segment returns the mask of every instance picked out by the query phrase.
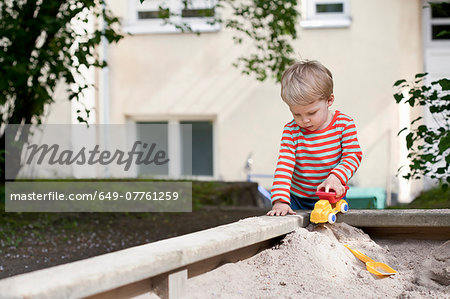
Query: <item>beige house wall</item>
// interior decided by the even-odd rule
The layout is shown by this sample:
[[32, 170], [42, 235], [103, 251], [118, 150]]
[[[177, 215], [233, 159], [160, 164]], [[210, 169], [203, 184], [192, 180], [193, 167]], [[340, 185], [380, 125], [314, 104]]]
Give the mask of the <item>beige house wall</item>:
[[[110, 123], [171, 119], [210, 119], [214, 121], [215, 178], [229, 181], [246, 179], [244, 168], [247, 157], [252, 153], [254, 173], [273, 174], [276, 163], [282, 128], [291, 118], [288, 108], [281, 100], [279, 93], [280, 86], [270, 81], [262, 83], [241, 74], [232, 64], [240, 54], [252, 50], [232, 43], [232, 33], [225, 29], [215, 33], [193, 34], [142, 34], [126, 37], [117, 45], [110, 46], [108, 50], [110, 110]], [[395, 193], [399, 182], [395, 175], [399, 162], [399, 138], [395, 136], [399, 129], [399, 110], [393, 99], [393, 84], [397, 79], [408, 78], [423, 70], [421, 23], [421, 0], [373, 0], [369, 1], [350, 1], [352, 24], [346, 28], [312, 29], [300, 29], [298, 39], [294, 43], [298, 58], [319, 60], [334, 73], [336, 101], [333, 108], [340, 110], [352, 116], [357, 124], [360, 142], [364, 153], [363, 163], [353, 181], [357, 185], [365, 187], [389, 187], [390, 182]], [[126, 20], [128, 12], [127, 1], [110, 1], [113, 12]], [[270, 187], [270, 180], [261, 181], [266, 187]]]

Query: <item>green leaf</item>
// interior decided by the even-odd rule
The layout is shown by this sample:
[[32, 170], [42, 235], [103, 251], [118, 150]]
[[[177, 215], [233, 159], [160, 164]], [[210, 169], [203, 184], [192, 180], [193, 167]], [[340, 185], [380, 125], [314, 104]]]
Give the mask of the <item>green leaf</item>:
[[446, 171], [446, 167], [441, 167], [437, 169], [436, 173], [439, 174], [444, 174]]
[[402, 93], [396, 93], [398, 94], [394, 94], [394, 97], [396, 101], [396, 103], [400, 103], [401, 101], [404, 97]]
[[412, 125], [418, 121], [422, 119], [422, 118], [420, 115], [419, 117], [412, 121], [411, 124]]
[[405, 82], [408, 82], [404, 79], [400, 80], [397, 80], [394, 84], [393, 86], [396, 87], [394, 86], [399, 86], [401, 84]]
[[429, 144], [433, 144], [434, 142], [433, 138], [429, 137], [425, 137], [427, 138], [424, 138], [425, 142]]
[[412, 147], [413, 143], [413, 133], [411, 132], [406, 136], [406, 140], [407, 144], [406, 143], [407, 149], [410, 149]]
[[422, 155], [421, 159], [428, 162], [432, 162], [434, 158], [434, 155], [432, 154], [425, 154], [427, 155]]
[[443, 136], [440, 140], [438, 144], [439, 152], [442, 153], [443, 153], [450, 148], [450, 132], [447, 131], [446, 135]]
[[446, 36], [450, 35], [450, 31], [444, 30], [440, 32], [435, 36], [438, 37]]
[[425, 125], [422, 125], [418, 126], [417, 130], [420, 132], [423, 132], [428, 131], [428, 127]]
[[416, 79], [421, 78], [425, 77], [424, 76], [428, 75], [428, 73], [419, 73], [415, 75], [415, 77]]
[[397, 133], [397, 136], [399, 136], [403, 131], [407, 130], [407, 127], [406, 127], [402, 129]]
[[445, 78], [438, 81], [438, 82], [441, 87], [443, 91], [447, 91], [450, 90], [450, 80]]

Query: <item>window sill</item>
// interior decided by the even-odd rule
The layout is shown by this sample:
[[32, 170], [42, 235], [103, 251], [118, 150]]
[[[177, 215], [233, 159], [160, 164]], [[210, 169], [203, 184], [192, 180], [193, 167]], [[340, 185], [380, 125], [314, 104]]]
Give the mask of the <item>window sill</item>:
[[[173, 25], [169, 24], [164, 24], [161, 22], [142, 21], [140, 22], [123, 26], [123, 32], [130, 34], [166, 34], [183, 33]], [[190, 25], [193, 32], [218, 32], [221, 28], [220, 24], [211, 25], [204, 22], [192, 22], [188, 25]], [[184, 33], [190, 33], [189, 31]]]
[[350, 27], [352, 22], [352, 20], [349, 16], [348, 18], [336, 19], [324, 19], [306, 20], [300, 21], [300, 26], [306, 29], [310, 29], [331, 28], [343, 28]]

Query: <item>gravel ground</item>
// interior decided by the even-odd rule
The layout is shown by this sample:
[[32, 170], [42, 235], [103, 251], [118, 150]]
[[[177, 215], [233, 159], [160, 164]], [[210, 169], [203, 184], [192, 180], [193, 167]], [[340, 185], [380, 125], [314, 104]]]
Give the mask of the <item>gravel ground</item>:
[[[33, 224], [19, 225], [21, 215], [11, 220], [0, 222], [7, 224], [0, 228], [0, 236], [4, 236], [0, 240], [0, 279], [15, 275], [83, 259], [139, 245], [185, 234], [237, 221], [246, 217], [263, 215], [265, 210], [257, 209], [221, 209], [214, 208], [188, 213], [115, 214], [109, 213], [62, 213], [48, 221], [44, 218], [36, 218]], [[14, 234], [10, 233], [14, 226]]]

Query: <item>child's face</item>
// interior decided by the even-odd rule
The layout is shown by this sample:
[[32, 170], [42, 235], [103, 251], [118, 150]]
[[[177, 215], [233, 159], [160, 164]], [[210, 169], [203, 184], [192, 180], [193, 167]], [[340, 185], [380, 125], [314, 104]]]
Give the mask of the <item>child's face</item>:
[[334, 95], [331, 95], [329, 99], [325, 101], [323, 100], [316, 101], [310, 104], [304, 105], [293, 105], [289, 106], [295, 121], [300, 127], [308, 130], [309, 131], [315, 131], [323, 129], [328, 125], [331, 120], [332, 116], [328, 109], [332, 105], [334, 101]]

